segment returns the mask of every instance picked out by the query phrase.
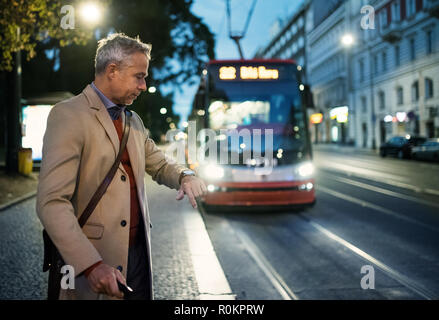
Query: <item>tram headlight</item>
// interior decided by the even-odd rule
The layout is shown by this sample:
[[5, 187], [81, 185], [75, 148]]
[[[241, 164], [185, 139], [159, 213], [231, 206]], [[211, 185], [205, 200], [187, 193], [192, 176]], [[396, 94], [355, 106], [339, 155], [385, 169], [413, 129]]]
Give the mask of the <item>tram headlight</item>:
[[214, 164], [209, 164], [205, 166], [202, 171], [202, 175], [206, 178], [215, 179], [220, 179], [224, 177], [224, 170], [221, 166]]
[[312, 176], [314, 172], [314, 165], [310, 162], [307, 162], [300, 164], [297, 169], [299, 176], [304, 178], [307, 177]]

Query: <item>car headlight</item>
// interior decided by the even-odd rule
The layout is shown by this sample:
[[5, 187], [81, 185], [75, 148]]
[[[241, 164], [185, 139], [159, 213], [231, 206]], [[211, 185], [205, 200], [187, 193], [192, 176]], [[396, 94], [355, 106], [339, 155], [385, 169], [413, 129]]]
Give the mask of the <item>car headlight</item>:
[[308, 177], [313, 175], [314, 171], [314, 165], [310, 162], [306, 162], [304, 163], [299, 165], [297, 169], [297, 173], [298, 173], [300, 177]]
[[221, 166], [214, 164], [209, 164], [203, 168], [203, 175], [205, 178], [216, 179], [220, 179], [224, 177], [224, 170]]

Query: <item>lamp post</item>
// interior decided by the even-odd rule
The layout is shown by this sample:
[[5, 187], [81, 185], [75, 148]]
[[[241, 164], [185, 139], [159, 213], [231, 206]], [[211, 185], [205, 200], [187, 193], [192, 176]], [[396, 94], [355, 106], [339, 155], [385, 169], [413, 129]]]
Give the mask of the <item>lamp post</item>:
[[[374, 73], [372, 61], [373, 59], [371, 49], [371, 45], [368, 41], [366, 45], [368, 50], [369, 60], [370, 89], [371, 111], [371, 115], [372, 129], [371, 127], [372, 135], [372, 149], [375, 150], [376, 148], [376, 116], [375, 111], [374, 88]], [[341, 39], [341, 43], [344, 47], [348, 49], [355, 45], [355, 38], [349, 33], [344, 35]], [[350, 87], [351, 77], [350, 67], [351, 53], [349, 49], [347, 54], [348, 54], [347, 58], [348, 62], [348, 69], [347, 73], [348, 89], [349, 93], [351, 90], [351, 85]]]
[[[355, 126], [354, 124], [356, 120], [356, 114], [353, 106], [351, 94], [352, 90], [351, 82], [351, 49], [355, 44], [355, 38], [351, 33], [347, 33], [342, 36], [340, 40], [342, 45], [345, 49], [346, 57], [346, 64], [347, 62], [346, 69], [346, 94], [347, 100], [349, 107], [348, 112], [354, 114], [354, 120], [351, 125], [355, 133]], [[345, 130], [345, 124], [341, 122], [342, 130], [342, 142], [345, 143], [345, 138], [346, 134], [344, 130]]]
[[[6, 171], [9, 173], [14, 173], [18, 172], [18, 153], [21, 146], [21, 139], [22, 135], [21, 130], [21, 122], [20, 117], [21, 111], [22, 85], [21, 76], [22, 72], [21, 61], [21, 50], [17, 50], [15, 53], [15, 61], [12, 73], [10, 73], [11, 79], [10, 83], [12, 91], [8, 99], [10, 105], [7, 114], [7, 137], [6, 160]], [[20, 27], [17, 27], [16, 31], [17, 35], [17, 42], [20, 46], [20, 40], [21, 36]]]
[[[9, 80], [11, 94], [9, 95], [8, 102], [9, 106], [7, 114], [7, 134], [6, 161], [6, 171], [10, 173], [18, 172], [18, 153], [22, 143], [21, 116], [22, 84], [21, 50], [19, 49], [14, 53], [15, 61]], [[92, 26], [98, 23], [101, 19], [103, 10], [96, 2], [90, 2], [82, 5], [80, 9], [80, 16], [88, 25]], [[20, 47], [21, 40], [21, 31], [19, 25], [16, 30], [17, 36], [17, 42]]]
[[367, 45], [369, 57], [370, 75], [370, 86], [371, 112], [372, 132], [372, 149], [376, 151], [376, 118], [375, 109], [374, 88], [374, 72], [372, 64], [372, 56], [371, 45], [368, 43]]

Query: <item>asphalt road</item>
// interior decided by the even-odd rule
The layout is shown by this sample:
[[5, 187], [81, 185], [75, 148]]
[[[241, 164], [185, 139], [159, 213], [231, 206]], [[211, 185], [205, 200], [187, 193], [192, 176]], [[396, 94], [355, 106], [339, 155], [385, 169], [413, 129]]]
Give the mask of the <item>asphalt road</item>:
[[205, 223], [214, 247], [236, 299], [439, 299], [439, 164], [387, 158], [383, 159], [372, 153], [340, 148], [316, 148], [314, 156], [316, 168], [316, 206], [302, 211], [278, 212], [203, 212]]

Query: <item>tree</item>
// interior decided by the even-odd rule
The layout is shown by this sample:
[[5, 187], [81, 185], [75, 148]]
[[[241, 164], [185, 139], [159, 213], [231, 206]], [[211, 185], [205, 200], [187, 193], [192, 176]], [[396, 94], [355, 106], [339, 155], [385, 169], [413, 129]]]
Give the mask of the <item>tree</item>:
[[37, 44], [46, 39], [56, 39], [61, 47], [73, 43], [84, 45], [92, 36], [93, 34], [91, 29], [83, 28], [65, 29], [61, 27], [61, 20], [62, 16], [61, 11], [62, 6], [69, 2], [58, 0], [0, 0], [0, 9], [2, 14], [0, 18], [0, 50], [2, 58], [0, 62], [0, 71], [12, 71], [13, 63], [13, 54], [19, 51], [27, 51], [27, 61], [35, 56], [35, 48]]
[[[192, 84], [196, 82], [206, 61], [214, 56], [214, 37], [205, 24], [189, 11], [193, 1], [183, 0], [127, 0], [111, 2], [106, 11], [106, 19], [100, 24], [95, 36], [82, 46], [73, 43], [67, 46], [62, 47], [55, 41], [47, 41], [39, 43], [35, 50], [37, 54], [36, 58], [25, 64], [23, 76], [25, 94], [32, 95], [42, 91], [69, 91], [75, 94], [80, 93], [85, 86], [93, 80], [94, 74], [94, 56], [97, 44], [96, 40], [105, 36], [110, 32], [122, 32], [132, 37], [138, 35], [142, 41], [152, 43], [153, 48], [149, 76], [147, 80], [148, 86], [153, 85], [159, 90], [153, 94], [145, 93], [135, 101], [133, 109], [140, 114], [155, 139], [170, 128], [166, 118], [170, 117], [177, 124], [177, 117], [172, 111], [172, 95], [163, 96], [160, 92], [160, 85], [172, 85], [176, 88], [183, 83]], [[168, 112], [165, 117], [159, 113], [160, 108], [167, 106]], [[43, 74], [46, 81], [39, 81], [35, 85], [35, 78]], [[44, 52], [55, 52], [50, 59]], [[59, 65], [59, 69], [55, 71], [50, 65]]]
[[[207, 60], [214, 58], [214, 36], [200, 18], [191, 13], [192, 0], [170, 0], [166, 1], [158, 0], [127, 0], [122, 2], [114, 2], [110, 11], [111, 27], [115, 30], [122, 31], [131, 36], [138, 35], [143, 41], [152, 43], [153, 48], [150, 74], [148, 82], [158, 88], [162, 85], [173, 85], [176, 89], [184, 83], [191, 85], [197, 82]], [[155, 94], [148, 94], [135, 103], [135, 110], [142, 116], [146, 126], [150, 129], [154, 139], [159, 140], [160, 136], [170, 129], [170, 123], [178, 124], [179, 118], [172, 110], [173, 99], [172, 95], [163, 96], [158, 90]], [[168, 111], [164, 116], [159, 111], [162, 107], [166, 107]]]
[[[153, 44], [153, 65], [156, 70], [155, 80], [164, 83], [169, 81], [177, 85], [187, 81], [193, 83], [195, 75], [199, 75], [207, 58], [214, 58], [214, 36], [200, 18], [193, 15], [189, 10], [194, 0], [150, 0], [146, 1], [138, 0], [127, 0], [122, 2], [115, 2], [112, 8], [110, 21], [115, 30], [121, 30], [130, 35], [139, 35], [141, 39]], [[173, 58], [178, 64], [172, 63]]]
[[[65, 29], [61, 27], [61, 7], [68, 4], [75, 8], [79, 1], [50, 0], [0, 0], [0, 9], [2, 13], [0, 20], [0, 84], [3, 90], [0, 94], [0, 104], [7, 107], [7, 133], [8, 137], [7, 150], [7, 166], [12, 165], [16, 171], [18, 147], [21, 141], [19, 117], [21, 94], [21, 78], [20, 69], [14, 60], [19, 59], [21, 51], [26, 52], [27, 59], [23, 63], [23, 92], [28, 96], [54, 91], [69, 91], [77, 95], [94, 77], [93, 61], [98, 39], [105, 36], [110, 32], [123, 32], [130, 36], [139, 35], [142, 40], [153, 44], [152, 58], [148, 82], [155, 85], [158, 89], [156, 93], [138, 100], [135, 105], [135, 110], [144, 117], [145, 124], [150, 125], [153, 137], [157, 138], [170, 127], [166, 120], [169, 116], [176, 125], [178, 118], [172, 111], [172, 95], [163, 96], [160, 92], [160, 85], [174, 85], [176, 88], [183, 83], [192, 84], [196, 82], [205, 62], [214, 56], [214, 37], [205, 24], [189, 11], [193, 0], [127, 0], [121, 1], [99, 0], [106, 8], [105, 20], [98, 26], [98, 30], [92, 30], [85, 25], [81, 25], [81, 20], [75, 17], [75, 29]], [[168, 113], [165, 118], [159, 113], [159, 109], [164, 106], [168, 107]]]
[[[180, 120], [180, 116], [175, 114], [172, 109], [173, 99], [172, 95], [163, 96], [159, 90], [155, 94], [143, 94], [133, 103], [132, 109], [137, 112], [150, 132], [150, 135], [155, 141], [160, 142], [162, 137], [170, 128], [170, 124], [173, 123], [177, 125]], [[159, 110], [163, 107], [167, 109], [167, 114], [161, 114]]]
[[27, 61], [35, 56], [35, 46], [46, 39], [57, 39], [60, 46], [67, 45], [71, 43], [84, 44], [91, 38], [93, 32], [84, 28], [77, 28], [66, 30], [60, 27], [60, 13], [63, 2], [59, 0], [0, 0], [0, 57], [1, 55], [0, 65], [3, 93], [0, 97], [0, 102], [7, 110], [1, 110], [7, 114], [5, 123], [7, 128], [6, 157], [7, 172], [16, 172], [18, 168], [18, 150], [21, 145], [20, 121], [19, 117], [21, 104], [21, 51], [27, 52]]

